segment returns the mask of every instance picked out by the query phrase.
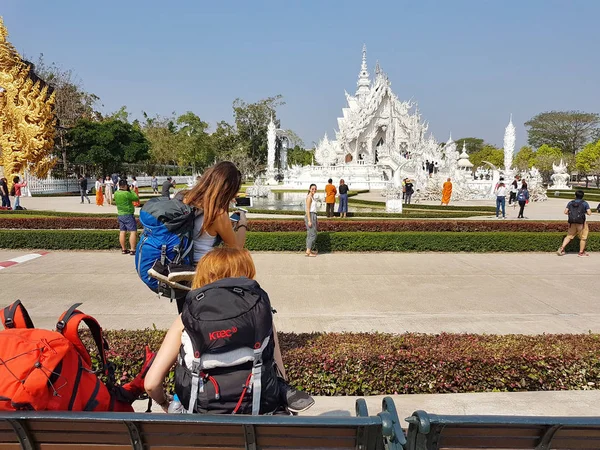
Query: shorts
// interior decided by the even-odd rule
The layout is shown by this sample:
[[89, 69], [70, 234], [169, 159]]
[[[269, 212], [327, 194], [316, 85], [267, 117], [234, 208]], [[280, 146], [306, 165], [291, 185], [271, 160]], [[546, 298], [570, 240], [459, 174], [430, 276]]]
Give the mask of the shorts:
[[580, 240], [586, 240], [588, 236], [589, 230], [587, 222], [583, 224], [573, 223], [569, 224], [568, 233], [567, 231], [568, 236], [573, 237], [578, 236]]
[[137, 224], [135, 218], [133, 214], [128, 214], [130, 215], [124, 215], [118, 216], [118, 220], [120, 229], [120, 231], [129, 231], [133, 232], [137, 231]]

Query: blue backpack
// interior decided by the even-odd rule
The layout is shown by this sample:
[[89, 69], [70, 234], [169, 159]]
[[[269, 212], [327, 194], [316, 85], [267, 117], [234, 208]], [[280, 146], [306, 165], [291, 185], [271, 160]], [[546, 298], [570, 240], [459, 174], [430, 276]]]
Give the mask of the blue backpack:
[[156, 197], [146, 202], [140, 212], [140, 221], [144, 229], [136, 249], [135, 262], [137, 272], [142, 281], [153, 291], [173, 298], [173, 290], [162, 285], [159, 280], [149, 275], [148, 271], [159, 262], [162, 267], [166, 268], [171, 265], [193, 265], [193, 241], [194, 221], [196, 217], [196, 208], [187, 205], [177, 198], [171, 199], [164, 197]]
[[523, 189], [518, 190], [517, 199], [519, 201], [527, 201], [529, 196], [527, 190]]

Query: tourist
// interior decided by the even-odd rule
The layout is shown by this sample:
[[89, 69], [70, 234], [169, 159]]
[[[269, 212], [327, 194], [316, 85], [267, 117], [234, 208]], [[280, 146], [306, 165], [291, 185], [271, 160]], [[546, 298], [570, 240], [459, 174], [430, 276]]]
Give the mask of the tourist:
[[79, 182], [79, 187], [81, 199], [81, 204], [85, 203], [84, 202], [84, 198], [88, 200], [88, 204], [91, 203], [89, 198], [87, 194], [87, 179], [84, 175], [80, 175], [78, 180]]
[[158, 180], [156, 176], [152, 176], [151, 181], [151, 187], [153, 191], [154, 194], [158, 194]]
[[434, 167], [434, 173], [437, 174], [439, 169], [438, 164], [437, 160], [436, 162], [435, 160]]
[[229, 208], [239, 191], [242, 181], [242, 174], [233, 163], [225, 161], [217, 164], [206, 170], [197, 184], [183, 195], [183, 202], [204, 212], [197, 216], [194, 225], [194, 264], [198, 262], [207, 252], [213, 248], [218, 241], [223, 241], [228, 247], [243, 248], [245, 244], [248, 225], [246, 216], [244, 211], [238, 211], [240, 217], [233, 228], [229, 213]]
[[14, 210], [20, 210], [24, 209], [20, 204], [20, 198], [22, 195], [22, 188], [26, 187], [28, 183], [25, 181], [21, 183], [19, 177], [15, 176], [13, 179], [13, 183], [12, 194], [14, 197]]
[[[144, 386], [149, 396], [167, 412], [170, 400], [163, 388], [165, 378], [176, 361], [175, 390], [184, 406], [190, 408], [191, 393], [191, 369], [194, 352], [194, 345], [201, 345], [205, 340], [204, 336], [198, 336], [203, 325], [198, 318], [198, 309], [200, 302], [195, 301], [197, 295], [208, 295], [206, 287], [210, 286], [210, 299], [222, 298], [229, 300], [227, 296], [250, 291], [264, 302], [268, 302], [268, 296], [254, 280], [256, 270], [249, 252], [245, 249], [217, 248], [206, 254], [197, 265], [191, 288], [200, 290], [187, 297], [183, 313], [177, 317], [167, 333], [153, 363], [146, 376]], [[244, 327], [241, 331], [248, 331], [249, 326], [254, 327], [254, 332], [249, 332], [253, 352], [255, 334], [262, 333], [261, 326], [268, 328], [273, 342], [266, 344], [262, 367], [263, 371], [262, 380], [266, 378], [271, 382], [262, 382], [261, 397], [261, 413], [271, 413], [285, 410], [286, 405], [290, 410], [298, 412], [306, 409], [314, 404], [314, 400], [307, 394], [290, 387], [285, 380], [286, 376], [276, 330], [272, 323], [262, 324], [258, 319], [268, 320], [263, 316], [259, 317], [260, 311], [254, 313], [246, 312], [245, 316], [252, 316], [246, 321], [236, 317], [236, 327]], [[251, 412], [251, 400], [245, 396], [244, 381], [238, 385], [232, 383], [220, 385], [221, 398], [207, 400], [214, 403], [195, 407], [192, 412], [196, 412], [200, 409], [208, 410], [212, 413], [230, 414], [236, 412], [247, 414]], [[249, 371], [240, 364], [229, 364], [225, 367], [216, 363], [218, 368], [211, 375], [211, 369], [204, 368], [215, 387], [218, 383], [213, 377], [223, 376], [236, 377], [242, 371], [241, 377], [246, 381]], [[244, 333], [240, 332], [238, 338], [230, 343], [228, 350], [243, 354], [247, 347], [244, 343]], [[241, 308], [245, 307], [243, 299], [233, 299]], [[213, 353], [213, 360], [218, 361], [220, 357]], [[243, 410], [238, 410], [244, 402]]]
[[402, 181], [402, 199], [404, 202], [406, 191], [406, 186], [407, 178], [404, 178]]
[[115, 186], [116, 186], [110, 176], [106, 176], [105, 183], [104, 182], [105, 196], [106, 202], [110, 205], [112, 205], [113, 201], [113, 191]]
[[97, 206], [103, 206], [104, 201], [103, 188], [104, 186], [102, 177], [98, 177], [95, 183], [96, 201]]
[[411, 179], [410, 181], [407, 177], [405, 185], [404, 200], [404, 204], [410, 205], [411, 201], [411, 198], [414, 192], [414, 186]]
[[8, 182], [6, 178], [4, 178], [4, 177], [0, 179], [0, 191], [2, 203], [1, 202], [1, 207], [4, 209], [11, 209], [11, 204], [9, 194]]
[[314, 197], [317, 190], [316, 184], [311, 184], [305, 202], [305, 223], [307, 231], [306, 246], [306, 257], [317, 257], [317, 250], [313, 250], [316, 244], [318, 228], [317, 209], [316, 201]]
[[349, 189], [347, 184], [346, 186], [344, 179], [340, 179], [340, 182], [338, 190], [339, 194], [339, 204], [338, 211], [341, 218], [347, 217], [348, 207], [348, 193]]
[[335, 198], [337, 193], [337, 189], [335, 187], [332, 183], [332, 179], [330, 178], [325, 188], [325, 192], [326, 196], [325, 200], [326, 204], [326, 213], [327, 217], [334, 217], [334, 212]]
[[502, 218], [505, 219], [506, 217], [505, 211], [506, 199], [506, 187], [504, 183], [503, 178], [500, 178], [500, 180], [497, 184], [495, 189], [496, 201], [496, 218], [499, 218], [499, 213], [501, 208], [502, 214]]
[[430, 178], [432, 177], [434, 170], [434, 165], [433, 161], [429, 163], [428, 172]]
[[118, 188], [119, 184], [119, 176], [116, 172], [111, 175], [111, 179], [113, 188], [113, 190], [116, 190]]
[[564, 212], [568, 217], [569, 228], [561, 246], [558, 250], [557, 254], [562, 257], [565, 253], [565, 248], [574, 237], [578, 235], [580, 242], [578, 257], [588, 257], [589, 255], [585, 250], [588, 235], [589, 231], [586, 219], [586, 215], [591, 215], [591, 210], [589, 204], [583, 200], [584, 194], [583, 190], [577, 190], [575, 193], [575, 199], [568, 203]]
[[134, 192], [138, 198], [137, 200], [133, 202], [134, 207], [140, 207], [139, 194], [139, 190], [137, 178], [134, 175], [132, 178], [132, 187]]
[[511, 183], [511, 187], [509, 199], [509, 205], [510, 205], [515, 201], [517, 197], [517, 193], [519, 190], [519, 175], [515, 176], [513, 182]]
[[161, 195], [164, 197], [170, 198], [170, 189], [175, 187], [176, 183], [173, 181], [171, 177], [167, 177], [166, 181], [162, 183], [162, 188]]
[[[130, 254], [134, 257], [137, 241], [137, 224], [134, 215], [135, 210], [134, 203], [139, 200], [138, 196], [130, 190], [126, 179], [121, 179], [118, 185], [119, 189], [114, 194], [114, 202], [117, 207], [118, 222], [120, 229], [119, 241], [122, 249], [122, 254]], [[126, 232], [130, 233], [129, 237], [130, 251], [126, 247]]]
[[451, 178], [447, 178], [447, 180], [443, 185], [441, 204], [442, 205], [448, 206], [449, 202], [451, 198], [452, 190], [453, 186], [451, 182]]
[[520, 208], [518, 216], [518, 218], [524, 218], [524, 214], [523, 216], [525, 205], [528, 203], [529, 199], [529, 194], [526, 183], [523, 183], [521, 189], [519, 189], [517, 194], [516, 197], [516, 201], [518, 201]]

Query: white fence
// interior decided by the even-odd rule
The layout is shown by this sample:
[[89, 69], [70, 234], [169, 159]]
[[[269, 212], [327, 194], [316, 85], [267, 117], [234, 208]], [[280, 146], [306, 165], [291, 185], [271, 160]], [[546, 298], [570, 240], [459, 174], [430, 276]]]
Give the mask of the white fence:
[[[47, 194], [75, 193], [79, 193], [79, 182], [76, 178], [60, 179], [39, 179], [29, 175], [25, 177], [28, 183], [29, 189], [32, 195]], [[171, 178], [175, 180], [177, 184], [187, 184], [191, 186], [194, 180], [191, 176], [172, 176]], [[138, 182], [138, 187], [150, 187], [152, 177], [136, 177]], [[167, 176], [157, 176], [158, 184], [160, 189]], [[92, 178], [88, 178], [88, 189], [93, 188], [96, 180]], [[131, 184], [132, 180], [130, 176], [127, 181]]]

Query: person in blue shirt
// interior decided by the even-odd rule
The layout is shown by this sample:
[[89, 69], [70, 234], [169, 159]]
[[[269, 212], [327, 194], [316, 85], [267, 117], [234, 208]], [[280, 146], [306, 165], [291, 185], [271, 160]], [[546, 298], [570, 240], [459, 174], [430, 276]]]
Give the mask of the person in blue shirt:
[[558, 256], [563, 256], [565, 253], [565, 248], [574, 237], [578, 236], [580, 240], [579, 257], [588, 257], [589, 255], [585, 250], [589, 230], [586, 217], [591, 215], [591, 210], [589, 204], [583, 200], [584, 194], [583, 190], [577, 190], [575, 193], [575, 199], [569, 202], [563, 214], [568, 215], [568, 220], [569, 226], [567, 234], [557, 252]]

